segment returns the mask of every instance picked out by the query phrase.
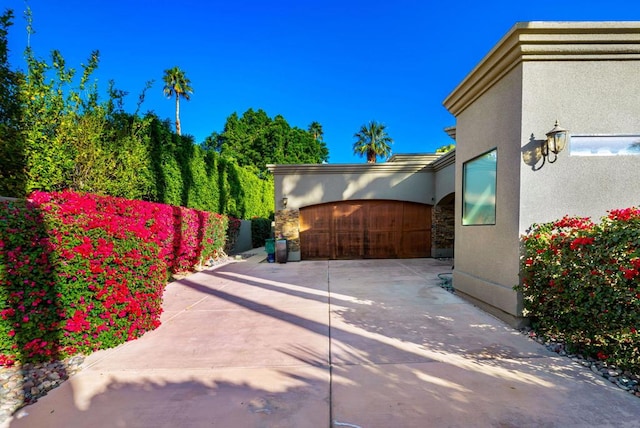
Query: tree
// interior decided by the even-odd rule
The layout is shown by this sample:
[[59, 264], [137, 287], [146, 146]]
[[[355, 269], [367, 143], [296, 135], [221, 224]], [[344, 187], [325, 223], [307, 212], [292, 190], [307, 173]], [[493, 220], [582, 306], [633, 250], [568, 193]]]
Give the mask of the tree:
[[205, 150], [213, 152], [221, 152], [223, 140], [221, 135], [217, 132], [213, 132], [213, 133], [205, 138], [201, 145]]
[[[259, 171], [266, 171], [266, 164], [315, 164], [328, 161], [329, 153], [325, 143], [316, 138], [312, 132], [296, 127], [290, 126], [284, 117], [280, 114], [271, 119], [263, 109], [254, 110], [250, 108], [241, 117], [235, 112], [227, 118], [223, 132], [219, 134], [215, 133], [205, 139], [204, 147], [209, 150], [219, 151], [222, 156], [235, 159], [240, 166], [254, 166]], [[316, 122], [318, 127], [321, 133], [321, 125]], [[322, 135], [317, 133], [318, 139]]]
[[436, 149], [435, 153], [438, 154], [444, 154], [456, 148], [455, 144], [448, 144], [450, 145], [445, 145], [440, 147]]
[[24, 143], [20, 124], [23, 115], [19, 97], [20, 91], [20, 83], [23, 77], [20, 73], [13, 71], [10, 66], [8, 58], [9, 53], [8, 44], [8, 31], [13, 22], [13, 14], [12, 10], [7, 10], [0, 17], [0, 154], [0, 195], [20, 197], [25, 193], [25, 186]]
[[377, 156], [388, 158], [391, 154], [391, 149], [390, 145], [394, 141], [386, 132], [386, 125], [371, 120], [367, 125], [362, 125], [359, 131], [353, 136], [358, 139], [353, 146], [354, 154], [361, 156], [366, 155], [367, 163], [376, 163]]
[[316, 141], [322, 141], [323, 139], [324, 132], [323, 131], [322, 125], [318, 122], [314, 121], [309, 125], [308, 130], [313, 136]]
[[168, 98], [175, 96], [176, 106], [176, 131], [178, 135], [181, 135], [181, 128], [179, 114], [179, 101], [181, 97], [188, 101], [190, 100], [190, 94], [194, 92], [190, 84], [190, 80], [186, 77], [184, 72], [178, 66], [165, 70], [164, 73], [163, 80], [165, 84], [163, 91], [164, 95]]
[[[99, 51], [93, 51], [78, 75], [74, 68], [69, 68], [61, 52], [53, 49], [48, 60], [39, 59], [28, 45], [24, 54], [27, 67], [24, 75], [20, 75], [18, 91], [9, 98], [20, 101], [19, 124], [20, 138], [11, 145], [13, 152], [7, 152], [5, 159], [13, 165], [21, 165], [22, 184], [20, 192], [27, 194], [36, 189], [48, 191], [66, 189], [131, 198], [151, 198], [153, 189], [152, 173], [149, 169], [146, 133], [146, 121], [123, 111], [125, 92], [115, 88], [112, 81], [109, 82], [108, 99], [101, 102], [97, 82], [92, 76], [99, 63]], [[3, 165], [0, 159], [0, 187], [6, 187], [16, 175]], [[26, 15], [30, 35], [34, 33], [29, 8]], [[9, 140], [0, 134], [0, 153], [6, 153], [1, 144]], [[6, 91], [7, 85], [2, 82], [1, 88]], [[0, 96], [0, 105], [6, 97]], [[6, 196], [8, 191], [1, 189]], [[6, 94], [0, 89], [0, 95]]]

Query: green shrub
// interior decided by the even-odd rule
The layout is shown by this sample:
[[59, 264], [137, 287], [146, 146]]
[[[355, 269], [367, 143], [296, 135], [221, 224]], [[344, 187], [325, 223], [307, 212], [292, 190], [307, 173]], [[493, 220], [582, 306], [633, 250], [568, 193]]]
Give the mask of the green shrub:
[[592, 356], [626, 369], [640, 371], [640, 260], [640, 208], [613, 210], [596, 225], [588, 219], [566, 217], [555, 222], [533, 225], [529, 233], [523, 237], [522, 275], [521, 284], [514, 289], [523, 292], [524, 314], [531, 319], [533, 328], [541, 335], [564, 341], [570, 350]]
[[265, 246], [265, 239], [273, 238], [271, 224], [273, 220], [266, 218], [260, 218], [256, 217], [251, 219], [252, 242], [252, 246], [255, 248]]
[[[152, 201], [230, 215], [239, 218], [271, 215], [273, 211], [273, 177], [252, 166], [238, 166], [236, 159], [248, 155], [241, 150], [232, 151], [230, 156], [220, 156], [222, 139], [211, 137], [201, 147], [190, 135], [181, 136], [172, 131], [171, 120], [163, 120], [153, 113], [139, 115], [146, 94], [152, 83], [148, 82], [139, 96], [134, 114], [124, 111], [126, 92], [116, 88], [111, 80], [108, 85], [105, 100], [94, 76], [99, 64], [99, 51], [91, 52], [86, 61], [78, 67], [69, 67], [60, 51], [54, 50], [43, 60], [30, 47], [24, 51], [25, 71], [13, 70], [9, 61], [8, 34], [13, 22], [13, 13], [9, 9], [0, 15], [0, 144], [0, 196], [24, 197], [34, 191], [60, 191], [64, 189], [96, 194]], [[279, 132], [278, 142], [289, 144], [291, 154], [309, 158], [313, 151], [296, 150], [297, 136]], [[295, 128], [296, 133], [302, 132], [311, 147], [323, 147], [324, 143], [313, 140], [310, 133]], [[271, 120], [262, 112], [257, 116], [266, 119], [260, 133], [267, 133]], [[290, 128], [280, 116], [275, 121], [282, 130]], [[326, 160], [328, 153], [324, 147], [316, 161]], [[27, 11], [25, 16], [30, 28], [32, 23], [31, 13]], [[239, 137], [231, 131], [225, 132], [225, 138]]]
[[236, 167], [237, 171], [238, 183], [240, 190], [238, 199], [238, 204], [241, 209], [242, 218], [265, 217], [270, 216], [274, 210], [274, 190], [273, 175], [268, 175], [263, 178], [259, 177], [257, 169], [250, 167]]
[[217, 190], [217, 176], [208, 174], [207, 162], [212, 160], [206, 156], [206, 152], [198, 145], [192, 144], [193, 149], [190, 156], [186, 159], [187, 164], [186, 173], [190, 176], [190, 180], [188, 180], [191, 184], [184, 193], [187, 196], [182, 205], [201, 210], [211, 212], [218, 212], [219, 204], [219, 198]]

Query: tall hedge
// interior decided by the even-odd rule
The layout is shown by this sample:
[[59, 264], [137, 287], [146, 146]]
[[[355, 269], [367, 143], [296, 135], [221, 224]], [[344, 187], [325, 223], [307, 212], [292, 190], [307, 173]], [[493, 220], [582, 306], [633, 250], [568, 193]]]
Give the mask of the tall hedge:
[[8, 32], [14, 15], [9, 10], [0, 16], [0, 138], [0, 196], [24, 197], [34, 191], [55, 191], [68, 190], [157, 202], [243, 217], [250, 215], [270, 216], [273, 211], [273, 180], [259, 177], [256, 171], [237, 166], [233, 161], [222, 159], [214, 147], [208, 150], [197, 144], [191, 136], [180, 136], [173, 132], [170, 121], [162, 120], [152, 113], [143, 115], [139, 113], [149, 82], [140, 95], [136, 110], [133, 114], [123, 111], [125, 92], [116, 88], [113, 82], [109, 82], [104, 99], [93, 75], [100, 63], [99, 51], [91, 52], [86, 61], [76, 69], [67, 65], [62, 54], [54, 49], [47, 58], [40, 58], [30, 47], [25, 50], [26, 71], [13, 71], [8, 60]]

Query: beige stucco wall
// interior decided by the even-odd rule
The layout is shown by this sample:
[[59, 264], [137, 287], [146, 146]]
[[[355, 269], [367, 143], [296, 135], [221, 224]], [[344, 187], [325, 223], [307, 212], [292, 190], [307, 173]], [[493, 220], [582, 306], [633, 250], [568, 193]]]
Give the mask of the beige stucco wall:
[[300, 208], [316, 204], [346, 200], [373, 199], [385, 199], [433, 204], [435, 199], [433, 171], [424, 165], [412, 164], [398, 164], [386, 163], [374, 165], [361, 164], [355, 165], [346, 164], [316, 165], [283, 165], [269, 166], [274, 171], [276, 208], [282, 208], [282, 198], [286, 196], [288, 200], [287, 208]]
[[[455, 154], [451, 153], [443, 156], [431, 155], [397, 155], [395, 161], [377, 164], [277, 165], [268, 165], [269, 169], [274, 173], [276, 217], [275, 221], [277, 230], [284, 230], [285, 223], [290, 232], [297, 227], [284, 213], [295, 211], [305, 207], [325, 203], [350, 200], [373, 200], [378, 199], [414, 202], [433, 205], [444, 196], [452, 194], [454, 190], [454, 168]], [[290, 261], [300, 260], [300, 249], [294, 245], [290, 250], [288, 257]], [[449, 246], [445, 248], [435, 248], [437, 256], [450, 257], [453, 250]], [[297, 233], [295, 237], [290, 233], [288, 239], [298, 240]], [[283, 197], [287, 197], [287, 205], [285, 210]]]
[[[519, 280], [519, 237], [532, 223], [553, 220], [566, 214], [599, 217], [609, 209], [640, 204], [640, 194], [632, 184], [640, 179], [640, 156], [588, 157], [570, 156], [568, 147], [554, 164], [532, 161], [531, 156], [557, 119], [574, 134], [640, 134], [640, 87], [636, 84], [640, 62], [640, 22], [576, 23], [519, 23], [498, 43], [447, 98], [443, 104], [456, 116], [456, 222], [454, 287], [490, 311], [515, 324], [519, 324], [521, 313], [520, 296], [511, 289]], [[497, 153], [496, 224], [492, 226], [461, 226], [463, 163], [496, 147]]]
[[452, 194], [455, 190], [455, 165], [456, 153], [455, 149], [443, 155], [443, 156], [432, 164], [435, 174], [434, 178], [435, 190], [435, 203], [438, 204], [444, 198]]
[[[576, 61], [558, 62], [531, 62], [525, 66], [524, 87], [524, 111], [522, 125], [522, 142], [533, 132], [539, 140], [552, 128], [556, 118], [574, 134], [640, 134], [640, 61]], [[566, 215], [588, 216], [596, 220], [605, 215], [607, 210], [632, 206], [640, 204], [640, 192], [635, 184], [640, 182], [640, 155], [590, 157], [570, 156], [570, 148], [565, 148], [555, 163], [545, 163], [538, 171], [521, 161], [522, 196], [520, 203], [521, 216], [519, 229], [522, 233], [534, 222], [550, 221]]]
[[[518, 283], [519, 242], [518, 237], [518, 215], [520, 140], [522, 68], [518, 67], [504, 77], [457, 117], [456, 180], [456, 205], [455, 255], [454, 286], [457, 290], [475, 298], [506, 314], [514, 316], [520, 311], [517, 296], [512, 287]], [[496, 225], [462, 226], [462, 180], [464, 163], [497, 147], [496, 220]]]

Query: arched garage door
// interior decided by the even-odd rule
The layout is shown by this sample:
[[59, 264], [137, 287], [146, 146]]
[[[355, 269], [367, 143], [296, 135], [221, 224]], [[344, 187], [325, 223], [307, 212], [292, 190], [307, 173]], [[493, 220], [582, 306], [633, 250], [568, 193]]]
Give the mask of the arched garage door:
[[431, 245], [431, 206], [418, 203], [382, 200], [361, 200], [329, 203], [305, 207], [300, 210], [300, 242], [302, 259], [352, 259], [375, 258], [405, 258], [430, 257]]

